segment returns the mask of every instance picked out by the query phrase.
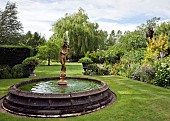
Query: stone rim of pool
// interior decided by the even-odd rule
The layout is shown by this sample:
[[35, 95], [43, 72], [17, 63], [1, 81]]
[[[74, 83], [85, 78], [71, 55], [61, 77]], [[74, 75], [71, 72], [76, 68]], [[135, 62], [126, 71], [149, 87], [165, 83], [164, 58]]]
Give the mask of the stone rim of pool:
[[60, 77], [50, 77], [46, 78], [42, 78], [34, 79], [22, 82], [17, 84], [10, 87], [9, 92], [5, 97], [3, 100], [2, 104], [2, 108], [6, 111], [17, 115], [33, 117], [65, 117], [76, 116], [85, 114], [93, 112], [103, 108], [113, 103], [116, 99], [116, 94], [111, 91], [106, 83], [97, 79], [88, 78], [76, 77], [66, 77], [66, 79], [81, 79], [91, 81], [95, 81], [96, 83], [100, 83], [101, 85], [99, 88], [86, 91], [82, 92], [66, 93], [62, 94], [43, 93], [39, 93], [24, 91], [19, 89], [20, 86], [30, 83], [42, 81], [55, 80], [59, 80]]

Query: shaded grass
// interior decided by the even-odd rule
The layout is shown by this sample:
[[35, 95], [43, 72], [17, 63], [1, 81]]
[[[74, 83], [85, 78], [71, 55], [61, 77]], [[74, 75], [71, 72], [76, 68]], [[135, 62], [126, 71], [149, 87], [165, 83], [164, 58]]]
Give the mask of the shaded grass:
[[[96, 112], [89, 114], [81, 116], [76, 117], [64, 118], [32, 118], [20, 117], [7, 114], [0, 112], [0, 121], [21, 121], [19, 120], [26, 121], [96, 121], [94, 120], [101, 121], [106, 121], [104, 120], [111, 121], [165, 121], [170, 121], [170, 117], [169, 113], [170, 109], [170, 90], [141, 82], [118, 76], [89, 76], [92, 78], [96, 78], [104, 81], [109, 85], [111, 90], [117, 94], [117, 99], [115, 103], [108, 107]], [[34, 78], [44, 77], [57, 76], [59, 76], [61, 66], [59, 65], [61, 64], [56, 64], [52, 66], [41, 66], [37, 67], [35, 73], [38, 75]], [[19, 82], [23, 81], [28, 79], [8, 79], [4, 80], [0, 80], [0, 95], [1, 97], [7, 93], [7, 89], [12, 85]], [[83, 70], [81, 66], [81, 64], [73, 63], [67, 63], [67, 75], [70, 76], [83, 76], [82, 74]]]

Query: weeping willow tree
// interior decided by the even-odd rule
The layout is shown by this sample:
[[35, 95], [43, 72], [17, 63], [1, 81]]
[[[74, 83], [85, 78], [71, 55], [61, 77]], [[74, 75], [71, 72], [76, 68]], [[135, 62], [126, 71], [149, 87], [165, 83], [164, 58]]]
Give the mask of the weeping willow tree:
[[88, 17], [84, 10], [81, 7], [76, 13], [72, 14], [66, 14], [64, 18], [61, 18], [54, 24], [52, 29], [54, 33], [52, 36], [53, 39], [56, 38], [56, 40], [60, 38], [64, 38], [66, 30], [67, 32], [68, 30], [69, 42], [69, 43], [71, 51], [70, 55], [75, 58], [79, 58], [83, 56], [84, 56], [87, 51], [94, 51], [101, 48], [104, 43], [104, 38], [108, 37], [107, 36], [107, 32], [100, 30], [99, 29], [99, 25], [96, 23], [92, 23], [90, 22]]

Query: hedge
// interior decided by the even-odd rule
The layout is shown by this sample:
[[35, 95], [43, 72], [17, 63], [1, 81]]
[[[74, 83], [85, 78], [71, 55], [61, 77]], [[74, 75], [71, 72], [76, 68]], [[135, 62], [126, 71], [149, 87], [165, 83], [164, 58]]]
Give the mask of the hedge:
[[33, 55], [33, 49], [31, 47], [23, 46], [16, 46], [6, 45], [2, 45], [4, 46], [0, 46], [0, 65], [10, 65], [8, 66], [12, 67], [17, 64], [21, 64], [24, 59]]

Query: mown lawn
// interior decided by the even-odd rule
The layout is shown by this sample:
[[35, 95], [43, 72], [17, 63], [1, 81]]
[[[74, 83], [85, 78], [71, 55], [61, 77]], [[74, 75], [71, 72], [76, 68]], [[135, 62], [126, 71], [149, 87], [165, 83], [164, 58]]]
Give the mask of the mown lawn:
[[[112, 76], [114, 75], [110, 76], [89, 76], [92, 78], [97, 78], [104, 81], [109, 85], [111, 90], [116, 93], [117, 97], [117, 99], [115, 103], [108, 107], [96, 112], [89, 114], [76, 117], [62, 118], [33, 118], [21, 117], [3, 113], [4, 112], [0, 112], [0, 121], [170, 121], [170, 90], [141, 82], [118, 76]], [[57, 65], [47, 66], [41, 66], [37, 67], [35, 73], [36, 71], [37, 76], [35, 78], [43, 77], [58, 76], [59, 76], [60, 68], [60, 64], [55, 64]], [[25, 80], [28, 80], [28, 78], [24, 78], [26, 79], [6, 79], [0, 80], [0, 97], [4, 96], [7, 92], [8, 88], [12, 85]], [[67, 75], [70, 76], [83, 76], [82, 73], [82, 69], [81, 64], [75, 63], [67, 63]]]

